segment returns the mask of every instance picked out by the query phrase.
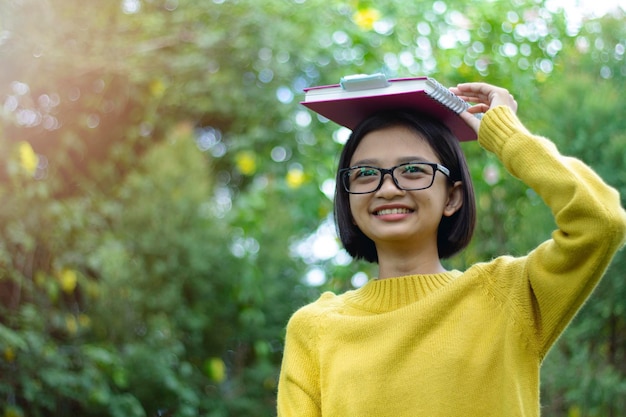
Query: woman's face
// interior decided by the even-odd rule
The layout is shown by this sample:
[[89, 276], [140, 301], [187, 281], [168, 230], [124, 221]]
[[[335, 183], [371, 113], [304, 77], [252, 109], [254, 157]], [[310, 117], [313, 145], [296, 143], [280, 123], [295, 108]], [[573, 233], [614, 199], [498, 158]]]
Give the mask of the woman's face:
[[[451, 186], [445, 175], [437, 170], [433, 185], [427, 189], [412, 191], [399, 190], [394, 183], [390, 175], [386, 175], [381, 186], [377, 191], [367, 194], [350, 194], [349, 199], [353, 220], [363, 233], [375, 242], [378, 252], [384, 246], [404, 251], [430, 251], [437, 256], [437, 232], [442, 216], [450, 216], [459, 209], [462, 202], [462, 192], [460, 183]], [[402, 126], [395, 126], [368, 133], [363, 137], [351, 159], [350, 166], [366, 165], [384, 168], [389, 168], [405, 162], [424, 162], [441, 163], [430, 145], [419, 134]]]

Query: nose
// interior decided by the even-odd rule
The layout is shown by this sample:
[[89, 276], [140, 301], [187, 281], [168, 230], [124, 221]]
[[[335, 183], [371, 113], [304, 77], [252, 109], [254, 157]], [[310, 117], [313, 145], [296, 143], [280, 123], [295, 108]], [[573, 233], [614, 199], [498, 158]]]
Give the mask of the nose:
[[377, 193], [378, 194], [384, 197], [397, 195], [405, 192], [397, 187], [392, 177], [391, 173], [388, 172], [383, 174], [382, 183]]

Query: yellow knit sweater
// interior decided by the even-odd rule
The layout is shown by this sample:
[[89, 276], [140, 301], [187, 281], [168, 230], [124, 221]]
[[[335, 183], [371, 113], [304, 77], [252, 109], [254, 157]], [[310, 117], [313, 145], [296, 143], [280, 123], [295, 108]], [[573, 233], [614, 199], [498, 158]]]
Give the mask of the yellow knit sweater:
[[576, 159], [561, 156], [549, 140], [531, 135], [507, 107], [498, 107], [485, 113], [479, 133], [479, 144], [497, 155], [509, 171], [535, 190], [552, 210], [558, 227], [550, 239], [523, 258], [505, 256], [473, 266], [464, 272], [454, 271], [433, 275], [407, 276], [369, 282], [362, 288], [339, 295], [325, 293], [315, 302], [297, 311], [289, 321], [278, 393], [278, 417], [398, 417], [539, 416], [539, 370], [542, 359], [594, 288], [615, 253], [623, 244], [626, 233], [626, 214], [621, 207], [618, 193], [606, 184], [588, 167]]

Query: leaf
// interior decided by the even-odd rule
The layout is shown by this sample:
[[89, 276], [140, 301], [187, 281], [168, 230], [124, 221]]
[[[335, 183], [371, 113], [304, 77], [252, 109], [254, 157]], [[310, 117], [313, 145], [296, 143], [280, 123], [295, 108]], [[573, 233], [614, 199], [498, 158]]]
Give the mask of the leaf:
[[0, 323], [0, 346], [3, 346], [5, 348], [9, 348], [21, 350], [25, 350], [27, 348], [27, 344], [24, 338], [20, 334], [20, 332], [11, 329]]

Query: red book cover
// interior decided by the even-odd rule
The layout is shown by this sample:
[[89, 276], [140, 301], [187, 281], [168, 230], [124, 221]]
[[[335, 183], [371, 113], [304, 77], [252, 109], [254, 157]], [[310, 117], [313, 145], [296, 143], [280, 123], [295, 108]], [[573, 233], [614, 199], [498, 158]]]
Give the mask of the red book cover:
[[469, 105], [433, 79], [428, 77], [404, 78], [386, 80], [382, 75], [378, 74], [373, 76], [353, 76], [343, 78], [341, 84], [313, 87], [305, 89], [305, 99], [301, 104], [330, 120], [340, 125], [352, 130], [364, 119], [381, 110], [400, 109], [409, 109], [434, 117], [447, 125], [459, 141], [470, 141], [476, 139], [476, 133], [458, 114], [465, 110]]

